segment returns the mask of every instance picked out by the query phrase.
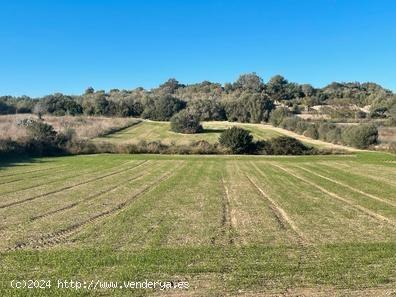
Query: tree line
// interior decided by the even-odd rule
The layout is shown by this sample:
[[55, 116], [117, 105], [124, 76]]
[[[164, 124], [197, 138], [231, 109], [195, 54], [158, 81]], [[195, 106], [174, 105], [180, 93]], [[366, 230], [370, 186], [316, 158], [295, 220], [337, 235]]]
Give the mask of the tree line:
[[131, 90], [125, 90], [113, 89], [107, 92], [102, 90], [95, 91], [92, 87], [87, 88], [83, 95], [74, 96], [57, 93], [38, 98], [4, 96], [0, 97], [0, 114], [27, 113], [62, 115], [93, 115], [126, 117], [133, 116], [156, 120], [167, 121], [175, 114], [184, 109], [198, 117], [201, 121], [208, 120], [222, 120], [257, 123], [268, 120], [271, 112], [277, 105], [285, 106], [296, 113], [303, 107], [308, 107], [324, 104], [328, 105], [351, 104], [362, 107], [366, 105], [372, 105], [372, 115], [380, 118], [389, 117], [396, 112], [396, 94], [374, 83], [333, 83], [323, 88], [315, 88], [308, 84], [299, 84], [291, 82], [279, 75], [274, 76], [267, 82], [254, 73], [240, 75], [236, 82], [223, 84], [206, 81], [195, 84], [185, 85], [174, 79], [170, 79], [156, 88], [149, 90], [138, 88]]

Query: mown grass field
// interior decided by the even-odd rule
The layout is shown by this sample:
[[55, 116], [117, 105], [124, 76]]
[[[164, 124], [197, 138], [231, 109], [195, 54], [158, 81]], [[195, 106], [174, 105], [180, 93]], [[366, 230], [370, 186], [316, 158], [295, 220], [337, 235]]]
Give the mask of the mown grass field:
[[[1, 296], [27, 295], [46, 296], [96, 296], [100, 295], [133, 296], [151, 295], [202, 296], [246, 295], [251, 296], [388, 296], [396, 291], [396, 160], [394, 156], [376, 153], [359, 153], [354, 155], [289, 157], [115, 155], [78, 156], [9, 161], [0, 163], [0, 260]], [[151, 280], [174, 281], [189, 281], [189, 290], [142, 290], [110, 289], [88, 290], [56, 289], [55, 282], [59, 279], [86, 281], [138, 281]], [[49, 289], [12, 289], [9, 282], [14, 279], [52, 279], [53, 286]]]
[[176, 133], [171, 131], [169, 122], [149, 121], [142, 121], [142, 122], [129, 128], [123, 130], [116, 133], [110, 134], [104, 137], [99, 137], [94, 140], [97, 141], [109, 141], [115, 143], [137, 143], [144, 140], [148, 142], [153, 141], [160, 141], [165, 144], [171, 144], [173, 143], [178, 145], [187, 144], [201, 140], [207, 141], [210, 143], [216, 143], [222, 131], [233, 126], [238, 126], [246, 129], [251, 132], [255, 139], [267, 139], [282, 135], [281, 133], [269, 129], [265, 129], [263, 125], [257, 124], [236, 123], [228, 122], [203, 122], [202, 125], [204, 129], [204, 133], [192, 134], [186, 134]]
[[342, 151], [357, 151], [357, 149], [353, 148], [312, 139], [287, 130], [269, 125], [231, 122], [221, 121], [201, 122], [204, 129], [203, 133], [193, 134], [182, 134], [171, 131], [169, 122], [163, 122], [138, 119], [142, 122], [135, 125], [117, 132], [101, 137], [94, 138], [93, 142], [109, 142], [115, 144], [137, 144], [141, 141], [151, 142], [156, 141], [168, 145], [190, 145], [197, 141], [204, 140], [213, 144], [217, 142], [220, 135], [224, 130], [234, 126], [240, 127], [250, 131], [255, 140], [267, 140], [279, 136], [286, 135], [298, 139], [308, 146], [324, 149], [328, 149]]

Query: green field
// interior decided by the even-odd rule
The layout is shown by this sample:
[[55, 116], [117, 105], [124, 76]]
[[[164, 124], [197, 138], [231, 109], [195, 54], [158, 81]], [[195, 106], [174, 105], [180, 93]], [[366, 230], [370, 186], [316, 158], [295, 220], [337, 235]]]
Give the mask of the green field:
[[102, 137], [96, 138], [95, 141], [109, 141], [115, 143], [137, 143], [143, 140], [148, 142], [153, 141], [160, 141], [165, 144], [170, 144], [174, 143], [178, 145], [187, 144], [201, 140], [205, 140], [211, 143], [216, 143], [222, 131], [233, 126], [237, 126], [250, 130], [255, 139], [267, 139], [282, 135], [281, 133], [269, 129], [265, 129], [263, 125], [257, 124], [236, 123], [226, 122], [203, 122], [202, 125], [204, 129], [204, 133], [192, 134], [182, 134], [170, 131], [170, 122], [147, 121], [143, 121], [138, 124], [118, 132]]
[[[254, 296], [337, 296], [388, 296], [396, 291], [396, 162], [395, 156], [376, 153], [359, 153], [354, 155], [290, 157], [111, 155], [78, 156], [9, 161], [0, 163], [0, 204], [1, 296], [32, 295], [32, 289], [11, 289], [10, 280], [47, 279], [53, 280], [51, 289], [33, 289], [36, 296], [74, 295], [81, 296], [113, 295], [122, 296], [169, 295], [176, 296], [223, 296], [228, 294]], [[137, 281], [152, 280], [189, 282], [189, 290], [172, 289], [165, 291], [156, 290], [106, 289], [89, 290], [57, 289], [55, 283], [57, 279], [87, 281]]]

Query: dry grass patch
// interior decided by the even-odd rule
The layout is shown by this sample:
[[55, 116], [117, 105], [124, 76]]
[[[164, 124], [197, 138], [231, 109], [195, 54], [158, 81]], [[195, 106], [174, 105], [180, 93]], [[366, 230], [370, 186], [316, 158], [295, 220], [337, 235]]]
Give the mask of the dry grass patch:
[[[114, 118], [94, 116], [63, 116], [59, 117], [55, 116], [45, 115], [43, 117], [44, 122], [52, 125], [57, 132], [65, 132], [69, 129], [73, 129], [75, 132], [77, 137], [80, 138], [85, 139], [97, 137], [105, 134], [115, 129], [118, 129], [129, 126], [138, 121], [139, 120], [128, 118]], [[0, 115], [0, 139], [8, 139], [17, 140], [27, 136], [26, 129], [17, 125], [18, 121], [28, 118], [37, 120], [37, 116], [30, 114], [18, 114], [16, 115]]]

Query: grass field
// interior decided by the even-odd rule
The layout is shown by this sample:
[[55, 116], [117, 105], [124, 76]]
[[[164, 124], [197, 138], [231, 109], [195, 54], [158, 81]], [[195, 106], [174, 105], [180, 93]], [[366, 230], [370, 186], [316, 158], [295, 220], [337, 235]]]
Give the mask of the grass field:
[[[228, 294], [250, 296], [388, 296], [396, 291], [396, 160], [394, 156], [376, 153], [359, 153], [354, 155], [289, 157], [209, 156], [106, 155], [77, 156], [10, 161], [0, 163], [0, 246], [1, 296], [31, 295], [33, 291], [26, 289], [15, 290], [10, 287], [10, 280], [52, 279], [52, 287], [48, 289], [34, 289], [35, 296], [73, 295], [78, 296], [116, 295], [121, 296], [169, 295], [176, 296], [223, 296]], [[57, 279], [87, 281], [136, 281], [153, 280], [189, 282], [189, 290], [172, 289], [167, 291], [153, 290], [102, 289], [92, 290], [56, 289]]]
[[108, 142], [116, 144], [136, 144], [142, 141], [150, 142], [153, 141], [160, 141], [164, 144], [169, 145], [173, 144], [178, 145], [188, 145], [200, 140], [204, 140], [213, 144], [217, 142], [220, 135], [224, 130], [233, 126], [237, 126], [249, 130], [256, 140], [267, 140], [274, 137], [285, 135], [298, 139], [307, 145], [312, 147], [329, 149], [341, 151], [359, 151], [353, 148], [312, 139], [287, 130], [269, 125], [231, 122], [221, 121], [203, 122], [202, 124], [204, 129], [203, 133], [193, 134], [185, 134], [177, 133], [170, 131], [170, 122], [165, 122], [142, 120], [140, 123], [115, 133], [110, 134], [103, 137], [98, 137], [93, 139], [94, 142]]
[[118, 132], [102, 137], [96, 138], [95, 141], [110, 141], [116, 143], [137, 143], [140, 141], [144, 140], [148, 142], [153, 141], [160, 141], [165, 144], [169, 144], [173, 143], [181, 145], [182, 144], [189, 144], [196, 141], [205, 140], [211, 143], [216, 143], [222, 131], [233, 126], [238, 126], [247, 129], [251, 132], [255, 139], [268, 139], [277, 136], [282, 135], [281, 133], [268, 129], [263, 128], [263, 126], [259, 124], [249, 124], [225, 122], [203, 122], [202, 124], [204, 129], [204, 133], [194, 134], [182, 134], [170, 131], [170, 122], [147, 121], [143, 121], [136, 125]]

